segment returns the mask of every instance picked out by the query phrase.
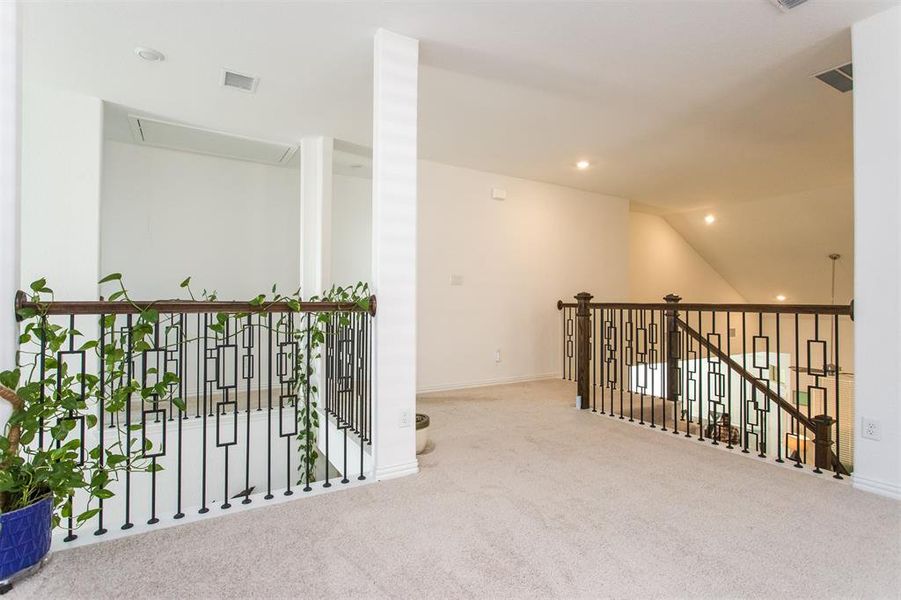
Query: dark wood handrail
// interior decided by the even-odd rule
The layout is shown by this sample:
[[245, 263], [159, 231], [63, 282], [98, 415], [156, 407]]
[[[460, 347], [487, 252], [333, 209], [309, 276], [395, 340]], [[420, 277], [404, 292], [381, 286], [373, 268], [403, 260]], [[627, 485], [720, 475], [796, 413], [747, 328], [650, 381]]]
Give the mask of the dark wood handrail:
[[[38, 310], [47, 315], [90, 315], [113, 314], [138, 314], [150, 308], [160, 313], [176, 314], [211, 313], [279, 313], [296, 312], [288, 302], [265, 302], [259, 305], [243, 301], [168, 300], [146, 301], [57, 301], [36, 303], [28, 300], [24, 292], [18, 291], [15, 298], [15, 307], [17, 315], [21, 309], [29, 309]], [[299, 302], [299, 312], [317, 313], [330, 312], [367, 312], [374, 317], [376, 313], [376, 295], [369, 297], [369, 306], [366, 310], [352, 302]]]
[[725, 353], [711, 343], [702, 335], [677, 316], [675, 324], [708, 351], [731, 368], [743, 379], [749, 383], [766, 397], [775, 403], [804, 425], [809, 431], [815, 431], [815, 423], [794, 406], [763, 383]]
[[[588, 308], [595, 309], [668, 310], [714, 312], [730, 312], [734, 313], [751, 312], [790, 314], [815, 314], [849, 316], [853, 318], [853, 304], [845, 305], [786, 304], [741, 304], [733, 303], [727, 304], [705, 303], [655, 303], [593, 302], [588, 304]], [[565, 308], [574, 308], [578, 306], [576, 302], [568, 303], [558, 300], [557, 307], [559, 311]]]
[[[788, 413], [810, 431], [816, 434], [817, 426], [813, 419], [806, 416], [796, 407], [768, 387], [737, 363], [684, 321], [676, 316], [675, 321], [676, 325], [708, 351], [736, 371], [739, 376]], [[836, 472], [846, 475], [850, 475], [847, 469], [840, 461], [838, 456], [828, 447], [828, 461]]]

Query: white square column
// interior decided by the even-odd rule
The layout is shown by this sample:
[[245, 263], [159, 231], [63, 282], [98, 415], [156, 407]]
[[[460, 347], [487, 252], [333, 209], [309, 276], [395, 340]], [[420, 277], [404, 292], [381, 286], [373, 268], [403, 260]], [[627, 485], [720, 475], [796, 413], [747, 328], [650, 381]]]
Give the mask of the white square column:
[[[896, 7], [855, 24], [852, 29], [854, 88], [855, 337], [855, 448], [853, 483], [855, 487], [901, 499], [901, 241], [901, 81], [901, 8]], [[863, 438], [862, 419], [876, 420], [881, 429], [879, 440]]]
[[301, 271], [300, 283], [302, 298], [321, 295], [331, 284], [331, 239], [333, 138], [321, 136], [312, 136], [302, 138], [300, 145], [301, 209], [300, 213]]
[[377, 315], [375, 319], [374, 418], [373, 444], [377, 479], [383, 479], [416, 473], [418, 469], [415, 451], [416, 361], [417, 152], [418, 70], [418, 41], [381, 29], [376, 32], [374, 47], [372, 232], [373, 288], [377, 298]]

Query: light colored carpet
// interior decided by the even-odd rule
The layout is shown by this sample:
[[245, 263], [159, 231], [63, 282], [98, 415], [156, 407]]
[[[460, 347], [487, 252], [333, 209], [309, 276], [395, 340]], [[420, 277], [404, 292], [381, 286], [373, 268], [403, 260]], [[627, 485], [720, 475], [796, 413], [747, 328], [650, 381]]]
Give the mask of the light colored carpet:
[[720, 451], [705, 444], [571, 408], [572, 383], [547, 381], [422, 396], [418, 410], [430, 414], [434, 449], [421, 457], [419, 475], [58, 553], [42, 573], [12, 590], [16, 598], [122, 598], [277, 597], [340, 598], [705, 597], [899, 598], [901, 586], [901, 503], [860, 492], [840, 483]]

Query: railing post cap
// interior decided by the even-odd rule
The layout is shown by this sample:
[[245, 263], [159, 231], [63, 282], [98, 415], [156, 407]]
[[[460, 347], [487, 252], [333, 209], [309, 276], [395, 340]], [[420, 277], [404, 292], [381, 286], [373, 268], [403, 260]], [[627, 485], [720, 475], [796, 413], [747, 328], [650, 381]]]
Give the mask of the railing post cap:
[[576, 300], [582, 302], [582, 301], [587, 302], [589, 302], [593, 297], [593, 295], [587, 292], [581, 292], [577, 294], [576, 293], [575, 298]]
[[830, 426], [835, 423], [835, 419], [828, 415], [823, 414], [812, 417], [812, 419], [815, 423], [819, 423]]
[[677, 303], [681, 301], [682, 297], [674, 293], [671, 293], [662, 298], [668, 303]]
[[27, 296], [25, 292], [21, 290], [18, 290], [15, 295], [14, 300], [14, 304], [15, 320], [20, 323], [23, 319], [19, 312], [23, 307], [24, 303], [27, 299]]

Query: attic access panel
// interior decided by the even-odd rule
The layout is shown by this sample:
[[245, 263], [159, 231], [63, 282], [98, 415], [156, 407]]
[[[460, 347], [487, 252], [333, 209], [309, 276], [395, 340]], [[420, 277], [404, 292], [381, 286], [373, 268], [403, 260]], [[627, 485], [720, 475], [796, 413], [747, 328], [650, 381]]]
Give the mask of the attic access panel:
[[297, 150], [296, 145], [266, 141], [236, 135], [137, 115], [129, 115], [128, 120], [135, 142], [139, 144], [234, 159], [273, 165], [285, 165]]

